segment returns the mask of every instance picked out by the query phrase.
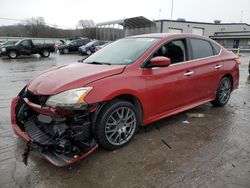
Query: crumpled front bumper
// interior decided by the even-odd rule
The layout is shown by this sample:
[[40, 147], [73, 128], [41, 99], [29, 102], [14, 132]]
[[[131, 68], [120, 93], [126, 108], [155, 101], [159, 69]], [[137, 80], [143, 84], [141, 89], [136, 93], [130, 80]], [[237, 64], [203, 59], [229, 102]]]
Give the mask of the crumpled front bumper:
[[[35, 148], [39, 154], [48, 161], [54, 165], [60, 167], [68, 166], [80, 161], [89, 155], [98, 148], [98, 144], [93, 145], [91, 149], [84, 153], [79, 154], [72, 157], [64, 156], [66, 155], [61, 155], [57, 153], [52, 151], [48, 151], [44, 152], [42, 148], [37, 145], [31, 137], [18, 126], [16, 119], [16, 108], [18, 104], [19, 101], [21, 100], [20, 97], [16, 97], [12, 100], [11, 107], [11, 121], [12, 127], [16, 135], [18, 136], [27, 142], [31, 142], [31, 144], [36, 146]], [[33, 109], [42, 113], [46, 114], [53, 113], [53, 110], [50, 109], [44, 110], [37, 105], [34, 104], [28, 101], [25, 102]]]

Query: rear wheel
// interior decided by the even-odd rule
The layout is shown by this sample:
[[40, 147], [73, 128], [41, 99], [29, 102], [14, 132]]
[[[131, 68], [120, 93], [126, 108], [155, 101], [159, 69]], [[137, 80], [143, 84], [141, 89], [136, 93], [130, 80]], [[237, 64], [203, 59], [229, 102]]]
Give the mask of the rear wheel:
[[16, 51], [9, 51], [8, 53], [8, 57], [12, 59], [16, 59], [18, 55]]
[[107, 104], [102, 111], [98, 119], [99, 119], [96, 126], [96, 138], [98, 142], [103, 148], [111, 150], [117, 149], [123, 146], [129, 142], [135, 134], [138, 128], [139, 120], [139, 116], [137, 111], [135, 107], [132, 103], [125, 101], [118, 100], [116, 99]]
[[230, 97], [232, 89], [232, 83], [231, 79], [227, 77], [223, 77], [220, 82], [219, 87], [217, 91], [216, 98], [212, 103], [214, 106], [224, 106], [228, 101]]
[[50, 51], [48, 50], [43, 50], [40, 55], [43, 57], [49, 57], [50, 55]]

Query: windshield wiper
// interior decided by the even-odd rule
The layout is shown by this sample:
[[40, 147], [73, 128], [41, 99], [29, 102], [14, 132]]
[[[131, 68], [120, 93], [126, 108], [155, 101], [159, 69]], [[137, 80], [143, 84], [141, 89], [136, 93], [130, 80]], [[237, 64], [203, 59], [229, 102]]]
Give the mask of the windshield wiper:
[[102, 62], [93, 61], [91, 62], [86, 62], [86, 64], [91, 64], [104, 65], [112, 65], [110, 63]]

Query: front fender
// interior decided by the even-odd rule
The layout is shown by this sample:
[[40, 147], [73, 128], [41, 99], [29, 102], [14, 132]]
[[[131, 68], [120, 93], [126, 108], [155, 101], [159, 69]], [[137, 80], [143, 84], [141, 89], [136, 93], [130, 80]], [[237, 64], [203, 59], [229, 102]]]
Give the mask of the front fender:
[[142, 105], [143, 110], [146, 99], [145, 92], [146, 94], [146, 81], [143, 79], [141, 79], [137, 76], [126, 76], [123, 74], [119, 74], [113, 76], [104, 78], [100, 80], [98, 80], [87, 85], [88, 86], [93, 87], [93, 89], [88, 94], [85, 98], [85, 101], [89, 104], [93, 104], [111, 100], [121, 95], [131, 95], [137, 98]]

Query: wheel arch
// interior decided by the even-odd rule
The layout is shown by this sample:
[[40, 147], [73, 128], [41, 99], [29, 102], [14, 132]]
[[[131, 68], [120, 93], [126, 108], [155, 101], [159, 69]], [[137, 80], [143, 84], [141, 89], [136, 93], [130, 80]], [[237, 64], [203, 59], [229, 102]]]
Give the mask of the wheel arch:
[[14, 51], [18, 54], [16, 55], [20, 55], [19, 50], [15, 49], [8, 49], [6, 50], [8, 54], [9, 52]]
[[92, 130], [95, 131], [96, 124], [98, 120], [100, 113], [101, 115], [102, 110], [110, 101], [117, 100], [122, 100], [127, 101], [133, 104], [135, 107], [139, 112], [140, 119], [139, 120], [139, 126], [142, 125], [143, 121], [143, 106], [139, 98], [136, 96], [132, 94], [128, 94], [122, 94], [114, 96], [110, 99], [106, 101], [98, 103], [98, 109], [93, 113], [91, 117], [91, 121], [93, 126], [92, 125]]
[[143, 120], [143, 107], [141, 102], [135, 95], [129, 94], [122, 94], [117, 96], [113, 99], [119, 99], [127, 101], [132, 103], [136, 108], [139, 112], [140, 118], [140, 126]]

